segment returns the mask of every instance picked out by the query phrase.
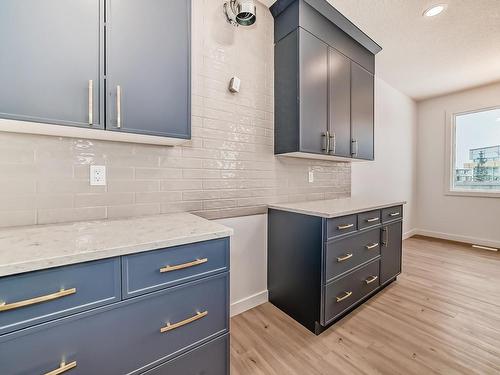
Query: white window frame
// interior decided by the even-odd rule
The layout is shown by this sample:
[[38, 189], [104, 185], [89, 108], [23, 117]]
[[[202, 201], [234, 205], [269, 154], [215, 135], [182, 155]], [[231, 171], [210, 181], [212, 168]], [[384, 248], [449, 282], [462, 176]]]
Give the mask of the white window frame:
[[500, 198], [500, 191], [480, 190], [456, 189], [453, 184], [456, 153], [455, 151], [456, 145], [456, 117], [458, 116], [492, 110], [500, 109], [500, 106], [493, 106], [489, 107], [483, 107], [458, 111], [446, 111], [446, 146], [445, 169], [445, 190], [444, 194], [452, 196], [478, 197], [493, 198]]

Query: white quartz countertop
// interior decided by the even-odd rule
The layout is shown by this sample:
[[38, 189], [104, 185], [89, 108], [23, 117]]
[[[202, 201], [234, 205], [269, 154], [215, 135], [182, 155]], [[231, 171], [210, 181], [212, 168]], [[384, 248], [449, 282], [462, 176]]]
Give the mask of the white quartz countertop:
[[188, 213], [162, 215], [120, 220], [109, 220], [8, 228], [0, 230], [0, 277], [20, 273], [134, 253], [231, 236], [234, 232], [230, 228]]
[[294, 203], [274, 204], [269, 205], [269, 208], [285, 211], [327, 218], [333, 218], [357, 213], [405, 204], [405, 201], [376, 200], [363, 198], [347, 198], [341, 199], [324, 200], [301, 202]]

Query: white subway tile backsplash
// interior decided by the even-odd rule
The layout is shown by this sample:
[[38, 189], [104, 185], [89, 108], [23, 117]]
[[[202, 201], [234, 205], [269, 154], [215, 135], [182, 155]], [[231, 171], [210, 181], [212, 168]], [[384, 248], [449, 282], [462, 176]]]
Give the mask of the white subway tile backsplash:
[[[235, 28], [224, 22], [219, 1], [194, 1], [192, 51], [192, 140], [180, 147], [169, 147], [8, 133], [0, 133], [0, 226], [9, 226], [149, 215], [186, 211], [194, 212], [210, 219], [265, 213], [267, 203], [344, 197], [350, 195], [350, 164], [294, 159], [274, 156], [273, 145], [274, 130], [273, 57], [273, 18], [267, 9], [259, 3], [257, 24], [250, 28]], [[92, 163], [107, 166], [108, 186], [89, 186], [89, 167]], [[227, 90], [228, 81], [234, 74], [242, 79], [241, 93], [233, 94]], [[308, 183], [308, 169], [314, 169], [315, 183]]]

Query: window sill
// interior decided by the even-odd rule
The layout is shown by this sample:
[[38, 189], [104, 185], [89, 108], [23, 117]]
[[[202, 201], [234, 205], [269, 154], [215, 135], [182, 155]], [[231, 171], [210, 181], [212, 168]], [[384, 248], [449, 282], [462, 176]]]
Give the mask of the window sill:
[[476, 197], [491, 198], [500, 198], [500, 191], [490, 192], [492, 191], [478, 190], [471, 191], [467, 190], [449, 190], [445, 192], [445, 195], [450, 196]]

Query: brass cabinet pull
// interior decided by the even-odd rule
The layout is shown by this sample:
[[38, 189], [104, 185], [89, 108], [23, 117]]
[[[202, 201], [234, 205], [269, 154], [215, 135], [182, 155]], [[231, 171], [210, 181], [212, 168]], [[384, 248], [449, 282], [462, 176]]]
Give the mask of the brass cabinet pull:
[[370, 284], [378, 279], [378, 276], [371, 276], [371, 277], [365, 280], [366, 284]]
[[379, 245], [379, 243], [373, 243], [365, 246], [366, 248], [366, 249], [370, 250], [378, 247]]
[[[359, 147], [358, 140], [356, 139], [352, 139], [351, 141], [351, 156], [357, 157], [358, 155]], [[354, 143], [355, 147], [352, 146]], [[354, 148], [355, 151], [352, 150]]]
[[343, 296], [339, 297], [337, 295], [336, 300], [337, 304], [338, 303], [350, 297], [350, 296], [354, 293], [350, 291], [346, 291]]
[[333, 146], [330, 151], [331, 152], [334, 154], [336, 154], [336, 135], [334, 131], [330, 136], [329, 136], [331, 140], [330, 143], [330, 147], [332, 142], [333, 144]]
[[400, 212], [393, 212], [395, 213], [390, 213], [389, 216], [391, 217], [395, 217], [400, 215]]
[[342, 262], [347, 260], [353, 257], [353, 254], [351, 253], [349, 253], [344, 256], [340, 257], [337, 258], [337, 262]]
[[121, 102], [122, 90], [120, 85], [117, 85], [116, 90], [116, 102], [117, 120], [117, 124], [116, 126], [119, 130], [122, 126], [121, 113]]
[[76, 288], [67, 289], [67, 290], [63, 289], [58, 292], [51, 294], [30, 299], [22, 301], [12, 303], [8, 304], [5, 302], [0, 303], [0, 312], [15, 309], [32, 305], [53, 300], [61, 298], [76, 293]]
[[389, 238], [388, 227], [384, 227], [382, 230], [383, 235], [383, 239], [382, 243], [384, 247], [388, 247], [389, 243]]
[[351, 223], [351, 224], [340, 225], [336, 228], [339, 230], [344, 230], [350, 228], [351, 228], [355, 225]]
[[328, 155], [330, 152], [330, 136], [329, 131], [327, 131], [321, 135], [325, 138], [325, 148], [322, 148], [322, 151], [325, 151]]
[[380, 219], [379, 217], [375, 217], [375, 218], [366, 219], [366, 222], [370, 223], [373, 222], [379, 221]]
[[75, 368], [77, 366], [77, 362], [75, 361], [67, 364], [63, 361], [61, 363], [59, 368], [49, 372], [44, 375], [56, 375], [61, 374], [70, 370], [71, 369]]
[[208, 311], [203, 311], [205, 312], [199, 312], [194, 316], [180, 322], [172, 324], [168, 322], [166, 326], [161, 328], [159, 332], [164, 333], [170, 331], [188, 324], [198, 320], [208, 315]]
[[92, 126], [93, 124], [93, 80], [89, 80], [88, 83], [88, 120], [89, 126]]
[[161, 274], [162, 273], [169, 272], [177, 270], [179, 270], [195, 266], [208, 262], [208, 258], [202, 258], [204, 259], [199, 259], [186, 263], [172, 266], [168, 265], [160, 269]]

